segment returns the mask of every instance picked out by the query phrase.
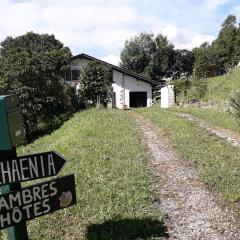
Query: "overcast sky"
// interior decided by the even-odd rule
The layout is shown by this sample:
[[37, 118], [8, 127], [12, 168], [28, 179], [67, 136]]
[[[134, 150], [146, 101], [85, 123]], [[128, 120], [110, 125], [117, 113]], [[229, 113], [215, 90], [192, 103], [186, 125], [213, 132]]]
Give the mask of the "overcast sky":
[[205, 41], [212, 41], [217, 35], [222, 23], [229, 14], [235, 14], [239, 20], [240, 14], [240, 0], [107, 0], [18, 0], [0, 0], [0, 41], [4, 40], [7, 36], [17, 36], [30, 31], [53, 34], [62, 42], [69, 47], [74, 55], [84, 52], [95, 57], [117, 64], [119, 60], [119, 56], [126, 40], [142, 32], [152, 32], [156, 34], [161, 33], [167, 36], [170, 41], [174, 44], [175, 48], [184, 48], [191, 49]]

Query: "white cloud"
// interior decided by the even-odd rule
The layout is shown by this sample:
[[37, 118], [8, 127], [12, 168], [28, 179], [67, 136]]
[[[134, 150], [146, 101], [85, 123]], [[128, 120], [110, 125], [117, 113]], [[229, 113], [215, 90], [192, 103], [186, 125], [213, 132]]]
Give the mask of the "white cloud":
[[229, 2], [231, 1], [229, 0], [205, 0], [204, 3], [204, 4], [207, 8], [210, 12], [211, 11], [220, 6], [228, 3]]
[[100, 59], [102, 60], [109, 63], [114, 65], [119, 66], [120, 61], [120, 57], [116, 55], [110, 54], [105, 57], [101, 58]]
[[158, 28], [154, 30], [155, 35], [160, 33], [164, 35], [168, 38], [170, 42], [174, 43], [175, 48], [180, 49], [188, 49], [190, 50], [197, 46], [199, 46], [204, 42], [206, 41], [210, 43], [215, 39], [215, 35], [201, 34], [195, 33], [191, 30], [184, 28], [177, 28], [175, 25], [171, 24], [162, 28]]
[[169, 39], [173, 39], [174, 38], [178, 35], [179, 31], [175, 25], [168, 25], [166, 26], [161, 29], [160, 28], [160, 32], [164, 35], [166, 35]]
[[204, 41], [212, 41], [216, 32], [216, 27], [219, 27], [223, 17], [215, 13], [215, 9], [228, 3], [231, 0], [206, 0], [202, 1], [192, 0], [130, 0], [114, 0], [110, 1], [100, 0], [43, 0], [39, 1], [29, 0], [0, 0], [0, 41], [9, 35], [16, 36], [31, 31], [53, 34], [66, 45], [70, 47], [74, 54], [84, 52], [99, 56], [115, 64], [126, 39], [134, 36], [143, 31], [158, 33], [162, 33], [167, 36], [172, 43], [178, 48], [186, 48], [190, 49], [200, 44]]

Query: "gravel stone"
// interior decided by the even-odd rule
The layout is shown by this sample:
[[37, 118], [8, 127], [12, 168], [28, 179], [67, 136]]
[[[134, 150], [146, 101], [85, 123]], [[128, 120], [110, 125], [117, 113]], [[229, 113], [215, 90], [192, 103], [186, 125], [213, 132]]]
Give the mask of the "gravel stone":
[[171, 147], [166, 136], [159, 131], [155, 130], [153, 125], [141, 115], [134, 114], [135, 120], [141, 131], [142, 137], [153, 157], [151, 171], [154, 176], [159, 180], [155, 182], [153, 187], [157, 194], [159, 199], [156, 203], [158, 207], [165, 212], [167, 216], [166, 221], [169, 230], [170, 240], [176, 239], [185, 240], [240, 240], [240, 227], [238, 217], [233, 211], [222, 205], [215, 195], [208, 190], [199, 176], [195, 168], [188, 162], [180, 158]]
[[208, 131], [209, 133], [214, 135], [225, 140], [226, 142], [235, 147], [240, 148], [240, 135], [232, 132], [228, 130], [217, 127], [213, 127], [209, 126], [206, 122], [196, 117], [189, 114], [180, 113], [182, 114], [174, 113], [177, 115], [190, 121], [195, 123], [200, 127]]

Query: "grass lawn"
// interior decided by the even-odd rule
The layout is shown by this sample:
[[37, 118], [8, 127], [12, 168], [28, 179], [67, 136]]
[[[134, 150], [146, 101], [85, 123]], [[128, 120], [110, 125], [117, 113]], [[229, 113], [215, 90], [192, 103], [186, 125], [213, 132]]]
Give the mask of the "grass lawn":
[[[234, 94], [236, 91], [240, 91], [240, 70], [239, 68], [235, 68], [229, 73], [221, 76], [203, 79], [203, 81], [206, 81], [207, 85], [207, 90], [204, 96], [202, 96], [200, 100], [207, 101], [209, 100], [212, 101], [220, 106], [224, 106], [224, 102], [229, 100]], [[177, 97], [179, 102], [179, 100], [194, 99], [198, 98], [196, 94], [196, 90], [195, 87], [191, 87], [187, 92], [187, 96], [184, 96], [183, 92]], [[180, 81], [182, 80], [177, 80]]]
[[214, 189], [223, 196], [223, 197], [236, 212], [240, 213], [240, 150], [227, 144], [222, 140], [214, 136], [209, 135], [206, 131], [196, 126], [192, 123], [173, 114], [168, 110], [164, 110], [157, 107], [151, 108], [139, 109], [138, 112], [151, 120], [153, 124], [161, 128], [169, 139], [172, 145], [181, 156], [190, 161], [196, 166], [201, 176], [208, 186]]
[[197, 117], [204, 120], [213, 126], [217, 126], [223, 128], [228, 129], [234, 132], [240, 132], [240, 127], [237, 122], [236, 118], [234, 114], [214, 109], [209, 108], [207, 109], [195, 107], [190, 107], [192, 108], [172, 108], [168, 110], [170, 111], [183, 113], [187, 113], [189, 114]]
[[238, 90], [240, 90], [240, 70], [238, 68], [231, 70], [231, 73], [221, 76], [207, 79], [208, 85], [207, 92], [205, 96], [204, 97], [205, 100], [211, 100], [220, 101], [229, 100], [230, 97]]
[[30, 239], [58, 239], [78, 239], [76, 240], [85, 239], [154, 239], [150, 237], [160, 237], [164, 235], [164, 228], [162, 223], [163, 217], [162, 213], [154, 207], [153, 203], [154, 199], [154, 195], [150, 187], [151, 178], [147, 170], [147, 155], [145, 147], [140, 144], [140, 138], [137, 127], [130, 116], [125, 111], [109, 110], [89, 110], [77, 114], [59, 129], [50, 135], [43, 137], [29, 145], [18, 149], [18, 154], [21, 155], [51, 150], [55, 150], [65, 156], [68, 162], [62, 174], [63, 175], [75, 173], [78, 204], [74, 207], [68, 208], [55, 213], [28, 222], [28, 226]]

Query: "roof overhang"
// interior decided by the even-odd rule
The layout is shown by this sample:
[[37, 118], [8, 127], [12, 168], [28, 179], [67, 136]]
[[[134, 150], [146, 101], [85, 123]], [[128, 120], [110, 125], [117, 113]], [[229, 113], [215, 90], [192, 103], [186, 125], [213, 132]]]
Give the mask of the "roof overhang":
[[86, 54], [82, 53], [83, 54], [79, 54], [72, 57], [73, 60], [78, 59], [79, 59], [83, 58], [88, 60], [95, 61], [102, 63], [110, 67], [114, 70], [125, 74], [132, 77], [137, 78], [135, 79], [139, 80], [152, 84], [156, 84], [157, 82], [150, 79], [146, 77], [139, 74], [134, 73], [127, 70], [114, 65], [106, 62], [102, 60], [98, 59]]

